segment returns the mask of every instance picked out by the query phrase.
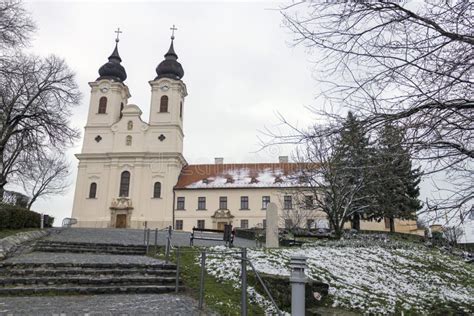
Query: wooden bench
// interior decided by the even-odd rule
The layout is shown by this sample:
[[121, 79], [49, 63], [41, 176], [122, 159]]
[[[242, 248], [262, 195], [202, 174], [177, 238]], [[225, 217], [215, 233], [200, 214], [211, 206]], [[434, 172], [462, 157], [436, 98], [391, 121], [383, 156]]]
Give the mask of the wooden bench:
[[[220, 241], [224, 241], [227, 246], [231, 247], [233, 246], [233, 242], [234, 236], [232, 233], [232, 225], [225, 225], [224, 230], [220, 230], [200, 228], [193, 227], [192, 234], [191, 232], [190, 239], [190, 246], [194, 246], [193, 245], [195, 239], [199, 240]], [[217, 238], [213, 236], [205, 236], [206, 233], [215, 233], [222, 234], [222, 237]]]

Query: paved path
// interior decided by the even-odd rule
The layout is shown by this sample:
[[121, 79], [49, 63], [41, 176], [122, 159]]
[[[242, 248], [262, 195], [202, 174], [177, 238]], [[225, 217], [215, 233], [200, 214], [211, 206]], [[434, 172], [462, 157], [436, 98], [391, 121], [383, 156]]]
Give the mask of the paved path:
[[[143, 245], [144, 241], [144, 230], [131, 229], [89, 228], [70, 228], [51, 234], [46, 240], [79, 242], [92, 243], [109, 243], [129, 245]], [[189, 242], [190, 232], [183, 232], [173, 231], [172, 236], [172, 246], [189, 246]], [[233, 244], [237, 247], [256, 247], [255, 241], [240, 238], [236, 238]], [[208, 246], [223, 245], [224, 241], [194, 240], [194, 246]], [[165, 245], [166, 243], [167, 231], [158, 231], [157, 245]], [[155, 230], [150, 230], [150, 243], [154, 245], [155, 234]], [[209, 234], [216, 238], [222, 238], [222, 235], [214, 234]]]
[[197, 309], [198, 303], [193, 299], [184, 295], [166, 294], [151, 294], [129, 295], [124, 294], [122, 295], [78, 296], [12, 297], [0, 297], [0, 315], [46, 315], [50, 316], [55, 315], [135, 315], [139, 316], [148, 315], [180, 316], [195, 315], [217, 315], [207, 312], [201, 312]]

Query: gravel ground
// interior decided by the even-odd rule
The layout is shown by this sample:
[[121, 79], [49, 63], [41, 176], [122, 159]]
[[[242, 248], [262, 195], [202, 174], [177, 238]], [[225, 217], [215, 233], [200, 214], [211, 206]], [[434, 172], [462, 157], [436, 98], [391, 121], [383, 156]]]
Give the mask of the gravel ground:
[[63, 296], [9, 297], [0, 297], [0, 315], [95, 315], [164, 315], [168, 316], [207, 315], [216, 315], [218, 314], [207, 312], [200, 312], [197, 307], [198, 305], [197, 301], [187, 296], [171, 294], [150, 294], [130, 295], [124, 294], [121, 295], [79, 296]]
[[[144, 230], [128, 229], [116, 229], [102, 228], [98, 229], [94, 228], [69, 228], [48, 236], [45, 240], [64, 241], [92, 243], [108, 243], [130, 245], [144, 245]], [[190, 236], [190, 232], [182, 232], [174, 231], [172, 234], [172, 246], [189, 246]], [[254, 241], [240, 238], [236, 238], [234, 242], [234, 246], [239, 247], [255, 247], [256, 245]], [[223, 245], [224, 241], [194, 240], [194, 246], [210, 246]], [[157, 245], [165, 245], [166, 243], [167, 231], [158, 231]], [[150, 230], [150, 242], [153, 246], [155, 238], [155, 230]], [[222, 234], [206, 234], [206, 236], [210, 236], [214, 238], [222, 238]]]

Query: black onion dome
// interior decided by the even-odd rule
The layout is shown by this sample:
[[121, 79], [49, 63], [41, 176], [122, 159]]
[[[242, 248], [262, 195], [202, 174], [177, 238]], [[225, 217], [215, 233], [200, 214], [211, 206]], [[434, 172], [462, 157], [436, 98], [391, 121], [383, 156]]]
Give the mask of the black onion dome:
[[122, 82], [126, 80], [127, 76], [126, 72], [123, 66], [120, 64], [122, 60], [119, 55], [118, 50], [118, 44], [117, 42], [115, 48], [113, 52], [108, 58], [108, 62], [99, 68], [99, 73], [100, 77], [96, 80], [106, 79], [110, 79], [116, 81]]
[[167, 78], [179, 80], [184, 76], [184, 71], [180, 63], [177, 61], [178, 57], [174, 50], [173, 41], [172, 39], [168, 52], [164, 55], [165, 59], [157, 67], [156, 69], [157, 77], [154, 79]]

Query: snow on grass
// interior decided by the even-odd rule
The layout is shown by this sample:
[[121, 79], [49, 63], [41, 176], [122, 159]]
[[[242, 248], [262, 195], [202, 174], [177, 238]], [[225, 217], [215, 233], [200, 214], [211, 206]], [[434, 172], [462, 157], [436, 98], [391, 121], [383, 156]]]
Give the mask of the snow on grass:
[[[302, 248], [286, 248], [267, 250], [248, 250], [248, 257], [260, 273], [289, 276], [288, 264], [292, 256], [307, 256], [307, 274], [310, 278], [328, 283], [334, 307], [340, 307], [370, 313], [395, 313], [403, 310], [423, 314], [431, 310], [433, 306], [454, 305], [466, 311], [473, 311], [474, 301], [474, 268], [458, 259], [421, 245], [398, 242], [385, 246], [381, 244], [370, 245], [359, 243], [340, 242], [308, 244]], [[234, 282], [239, 287], [240, 264], [238, 260], [227, 255], [214, 255], [209, 257], [206, 264], [208, 273], [216, 277]], [[269, 307], [269, 301], [260, 295], [255, 301], [263, 307]], [[223, 246], [212, 247], [212, 251], [225, 251]], [[252, 288], [250, 292], [256, 292]]]

